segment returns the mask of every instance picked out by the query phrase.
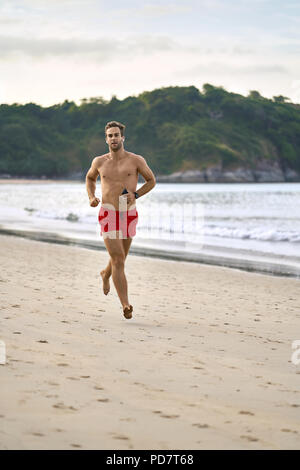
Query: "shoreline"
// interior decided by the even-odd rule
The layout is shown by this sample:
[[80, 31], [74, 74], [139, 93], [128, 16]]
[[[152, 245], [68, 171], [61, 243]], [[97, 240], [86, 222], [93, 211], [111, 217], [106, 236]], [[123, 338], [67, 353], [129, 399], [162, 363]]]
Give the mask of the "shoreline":
[[[263, 181], [202, 181], [203, 180], [195, 181], [188, 181], [173, 179], [165, 179], [157, 177], [157, 183], [166, 184], [196, 184], [207, 185], [207, 186], [215, 184], [225, 185], [235, 184], [233, 185], [246, 184], [252, 185], [259, 184], [294, 184], [300, 183], [300, 179], [292, 181], [269, 181], [271, 180]], [[56, 179], [48, 178], [40, 178], [42, 179], [34, 178], [15, 178], [17, 177], [9, 178], [0, 178], [0, 184], [26, 184], [30, 183], [35, 184], [63, 183], [81, 183], [85, 184], [85, 178], [81, 179], [67, 179], [60, 178]], [[139, 180], [139, 184], [143, 182]]]
[[[233, 256], [223, 250], [218, 253], [214, 246], [215, 254], [199, 253], [192, 253], [181, 251], [170, 251], [135, 245], [134, 240], [130, 249], [131, 254], [138, 256], [183, 262], [188, 262], [207, 265], [224, 267], [232, 269], [236, 269], [248, 272], [258, 273], [272, 276], [300, 279], [300, 269], [296, 266], [286, 265], [273, 262], [267, 256], [263, 261], [263, 257], [250, 259], [241, 259]], [[48, 232], [9, 229], [0, 225], [0, 235], [6, 235], [15, 236], [27, 239], [50, 243], [73, 246], [84, 248], [91, 250], [106, 250], [104, 243], [101, 238], [96, 242], [89, 240], [68, 237]]]
[[99, 272], [107, 263], [108, 253], [9, 236], [1, 235], [0, 261], [1, 265], [0, 285], [4, 294], [1, 298], [0, 339], [6, 346], [6, 362], [0, 366], [0, 396], [1, 450], [103, 449], [108, 450], [160, 449], [164, 450], [207, 449], [299, 449], [300, 422], [299, 383], [300, 366], [292, 362], [292, 344], [297, 338], [299, 315], [297, 291], [300, 281], [220, 267], [134, 256], [127, 256], [126, 265], [130, 301], [134, 308], [132, 320], [125, 320], [113, 283], [108, 297], [103, 295]]

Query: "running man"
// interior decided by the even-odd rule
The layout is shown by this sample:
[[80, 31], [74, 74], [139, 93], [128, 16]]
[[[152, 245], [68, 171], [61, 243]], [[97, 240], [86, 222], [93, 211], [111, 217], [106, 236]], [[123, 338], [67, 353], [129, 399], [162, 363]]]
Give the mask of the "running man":
[[[102, 201], [98, 217], [104, 242], [110, 257], [108, 265], [101, 273], [104, 294], [107, 295], [110, 290], [110, 284], [109, 280], [111, 275], [122, 306], [125, 318], [131, 319], [133, 308], [129, 301], [127, 282], [124, 270], [125, 260], [129, 251], [133, 236], [136, 234], [136, 226], [138, 218], [136, 207], [136, 199], [144, 195], [154, 188], [156, 181], [153, 173], [142, 156], [124, 150], [124, 135], [125, 125], [115, 121], [110, 121], [105, 127], [105, 138], [110, 152], [94, 158], [91, 167], [86, 176], [86, 187], [91, 207], [96, 207], [101, 201], [95, 196], [96, 182], [99, 175], [101, 180]], [[143, 176], [145, 183], [136, 191], [139, 173]], [[127, 190], [126, 194], [122, 195], [123, 191]]]

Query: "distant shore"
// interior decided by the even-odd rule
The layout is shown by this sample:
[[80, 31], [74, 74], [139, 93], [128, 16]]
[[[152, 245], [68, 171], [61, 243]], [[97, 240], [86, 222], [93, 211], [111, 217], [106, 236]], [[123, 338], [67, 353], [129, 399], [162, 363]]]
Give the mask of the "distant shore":
[[[39, 179], [23, 178], [0, 178], [0, 184], [39, 184], [62, 183], [85, 183], [84, 179], [54, 179], [43, 178]], [[271, 183], [275, 183], [276, 181], [262, 181], [258, 182], [252, 181], [200, 181], [194, 180], [174, 179], [160, 176], [156, 178], [157, 183], [172, 184], [208, 184], [206, 185], [215, 184], [227, 184], [225, 183], [246, 184]], [[277, 181], [279, 183], [294, 183], [299, 181]]]
[[24, 184], [29, 183], [34, 184], [38, 184], [59, 183], [74, 183], [83, 182], [83, 180], [79, 180], [71, 179], [73, 180], [67, 179], [46, 179], [40, 178], [42, 179], [35, 178], [37, 179], [25, 178], [0, 178], [0, 184]]
[[[219, 167], [212, 167], [201, 171], [197, 170], [180, 171], [167, 175], [155, 173], [157, 183], [200, 183], [202, 184], [213, 183], [277, 183], [300, 182], [300, 174], [291, 169], [287, 169], [283, 172], [279, 166], [274, 166], [261, 162], [257, 169], [253, 170], [248, 168], [238, 168], [234, 170], [226, 171]], [[85, 173], [79, 172], [65, 177], [49, 178], [43, 175], [41, 178], [31, 177], [18, 177], [7, 174], [0, 174], [0, 183], [33, 183], [48, 183], [85, 182]], [[139, 175], [139, 183], [143, 181]]]

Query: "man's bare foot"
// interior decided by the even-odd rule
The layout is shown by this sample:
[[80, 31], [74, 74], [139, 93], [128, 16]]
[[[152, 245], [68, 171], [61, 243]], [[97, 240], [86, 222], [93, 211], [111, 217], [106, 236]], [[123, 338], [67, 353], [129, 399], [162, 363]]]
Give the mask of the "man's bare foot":
[[132, 317], [132, 313], [133, 309], [132, 305], [128, 306], [125, 306], [123, 309], [124, 317], [127, 319], [131, 319]]
[[100, 272], [101, 278], [102, 276], [103, 284], [103, 292], [106, 296], [109, 293], [110, 289], [110, 284], [109, 279], [106, 274], [106, 271], [104, 270]]

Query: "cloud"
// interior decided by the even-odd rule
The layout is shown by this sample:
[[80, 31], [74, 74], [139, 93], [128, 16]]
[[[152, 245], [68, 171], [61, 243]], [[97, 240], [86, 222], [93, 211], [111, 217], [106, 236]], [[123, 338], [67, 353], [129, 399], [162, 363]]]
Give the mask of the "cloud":
[[[95, 5], [100, 2], [96, 0], [51, 0], [51, 2], [48, 1], [50, 0], [22, 0], [22, 2], [23, 6], [32, 8], [45, 6], [47, 7], [51, 7], [51, 3], [56, 7], [68, 5], [76, 6], [79, 5], [83, 7], [87, 6], [87, 4], [91, 4]], [[20, 2], [17, 0], [6, 0], [6, 3], [13, 6], [15, 8], [19, 6]]]
[[288, 53], [296, 56], [300, 54], [300, 43], [290, 43], [286, 44], [280, 44], [275, 48], [279, 51], [284, 54], [286, 54]]
[[273, 65], [255, 65], [244, 67], [240, 67], [240, 69], [236, 69], [238, 73], [247, 74], [255, 74], [253, 75], [260, 74], [278, 74], [289, 75], [290, 71], [285, 67], [281, 65], [277, 65], [275, 64]]
[[255, 88], [265, 94], [281, 94], [292, 97], [289, 89], [292, 78], [298, 79], [300, 70], [298, 57], [300, 50], [298, 2], [275, 0], [194, 0], [147, 0], [143, 3], [136, 0], [117, 0], [113, 2], [98, 0], [0, 0], [0, 55], [4, 64], [1, 70], [0, 85], [5, 91], [5, 99], [10, 102], [32, 100], [50, 104], [59, 100], [102, 95], [109, 98], [113, 94], [123, 97], [156, 87], [172, 85], [201, 85], [206, 82], [227, 87], [240, 92]]
[[39, 39], [18, 37], [0, 36], [0, 56], [5, 57], [12, 57], [11, 54], [20, 54], [33, 57], [34, 58], [42, 58], [49, 55], [56, 56], [90, 53], [96, 52], [101, 55], [105, 55], [107, 48], [110, 48], [114, 53], [118, 47], [115, 45], [112, 46], [109, 40], [104, 39], [100, 41], [85, 41], [71, 38], [67, 40], [55, 39], [51, 38], [47, 39]]
[[221, 46], [221, 42], [210, 45], [212, 46], [198, 45], [199, 44], [205, 44], [209, 41], [201, 40], [200, 39], [196, 42], [195, 40], [193, 45], [188, 44], [184, 45], [181, 44], [179, 47], [181, 49], [196, 55], [196, 54], [206, 56], [211, 59], [212, 55], [217, 56], [221, 54], [223, 56], [227, 55], [244, 56], [255, 54], [255, 49], [240, 45], [234, 45], [233, 41], [231, 45], [229, 41]]
[[22, 20], [15, 18], [7, 17], [4, 17], [0, 18], [0, 24], [5, 26], [6, 25], [19, 24], [23, 21]]
[[134, 7], [122, 9], [118, 9], [115, 13], [119, 16], [130, 16], [151, 18], [155, 18], [164, 16], [177, 15], [188, 12], [192, 11], [192, 5], [179, 5], [174, 3], [158, 4], [150, 4], [148, 3], [138, 7]]
[[176, 42], [167, 36], [147, 36], [129, 37], [125, 40], [117, 40], [109, 37], [93, 40], [86, 40], [75, 38], [61, 39], [45, 38], [39, 39], [18, 37], [0, 36], [0, 57], [10, 58], [17, 57], [21, 54], [27, 56], [34, 58], [43, 58], [49, 56], [53, 56], [57, 57], [62, 56], [92, 56], [98, 59], [111, 59], [125, 55], [126, 57], [138, 54], [146, 54], [175, 50], [177, 46]]
[[[178, 41], [167, 35], [145, 35], [137, 34], [117, 39], [106, 36], [94, 39], [84, 39], [76, 37], [69, 37], [65, 39], [59, 39], [51, 37], [47, 38], [26, 38], [19, 36], [0, 36], [0, 57], [10, 60], [17, 60], [22, 56], [26, 56], [35, 59], [44, 59], [50, 57], [64, 57], [69, 58], [73, 56], [89, 59], [100, 60], [104, 59], [111, 60], [122, 58], [126, 59], [131, 58], [137, 55], [143, 55], [150, 56], [150, 54], [171, 52], [181, 60], [183, 54], [188, 54], [194, 58], [198, 57], [211, 58], [212, 55], [219, 56], [231, 55], [238, 56], [246, 56], [250, 54], [254, 54], [255, 50], [239, 45], [229, 45], [208, 47], [203, 45], [201, 40], [189, 42]], [[208, 41], [203, 41], [204, 45]]]
[[205, 74], [220, 74], [221, 77], [233, 75], [234, 76], [240, 75], [241, 76], [247, 76], [251, 75], [255, 77], [261, 75], [289, 75], [290, 71], [285, 67], [281, 65], [274, 64], [266, 65], [248, 65], [244, 66], [232, 64], [228, 65], [221, 62], [213, 62], [209, 63], [199, 64], [191, 68], [183, 70], [181, 69], [176, 71], [176, 75], [183, 77], [186, 76], [193, 77]]

